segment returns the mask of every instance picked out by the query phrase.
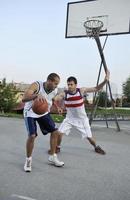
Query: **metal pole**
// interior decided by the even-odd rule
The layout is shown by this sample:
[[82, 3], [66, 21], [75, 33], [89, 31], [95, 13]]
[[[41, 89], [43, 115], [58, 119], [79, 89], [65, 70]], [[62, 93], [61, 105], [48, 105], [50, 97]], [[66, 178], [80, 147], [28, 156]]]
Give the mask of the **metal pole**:
[[[96, 36], [94, 37], [96, 42], [96, 43], [98, 47], [101, 58], [104, 68], [105, 72], [107, 71], [107, 66], [104, 55], [102, 49], [101, 43], [99, 37], [100, 36]], [[108, 82], [108, 86], [110, 94], [110, 96], [112, 101], [112, 105], [114, 113], [115, 120], [118, 132], [119, 130], [120, 132], [120, 129], [117, 118], [115, 111], [115, 107], [112, 95], [110, 84], [109, 80]]]
[[[96, 111], [98, 105], [99, 99], [99, 98], [95, 101], [97, 93], [96, 91], [93, 98], [93, 104], [95, 105], [93, 111], [92, 109], [89, 119], [90, 126], [91, 125]], [[102, 59], [101, 62], [98, 75], [97, 81], [96, 85], [98, 85], [100, 77], [102, 66], [103, 62], [102, 64]], [[102, 52], [104, 50], [108, 37], [107, 35], [103, 45]]]
[[106, 110], [107, 106], [107, 93], [108, 85], [106, 83], [106, 93], [105, 106], [105, 115], [106, 125], [108, 129], [108, 125], [107, 114]]

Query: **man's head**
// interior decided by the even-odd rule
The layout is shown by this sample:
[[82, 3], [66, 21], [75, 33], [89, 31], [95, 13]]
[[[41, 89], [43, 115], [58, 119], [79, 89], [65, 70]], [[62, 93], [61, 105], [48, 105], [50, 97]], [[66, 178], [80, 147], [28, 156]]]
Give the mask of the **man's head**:
[[67, 79], [68, 90], [71, 92], [75, 92], [77, 85], [77, 79], [74, 77], [72, 76]]
[[57, 88], [58, 85], [60, 81], [60, 79], [59, 75], [55, 73], [50, 73], [52, 74], [49, 74], [47, 78], [46, 85], [48, 90], [55, 90], [53, 89]]

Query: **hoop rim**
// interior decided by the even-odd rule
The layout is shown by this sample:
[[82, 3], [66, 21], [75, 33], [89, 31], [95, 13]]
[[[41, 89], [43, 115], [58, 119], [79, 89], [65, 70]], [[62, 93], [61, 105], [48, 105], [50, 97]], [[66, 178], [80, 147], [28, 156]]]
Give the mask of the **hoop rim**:
[[[101, 29], [103, 26], [103, 22], [102, 21], [93, 19], [94, 20], [90, 19], [92, 20], [88, 20], [84, 22], [84, 27], [87, 29], [91, 29], [89, 30], [96, 29]], [[94, 23], [98, 22], [96, 23], [100, 25], [95, 27], [88, 26], [90, 22], [91, 23], [92, 22], [96, 22]], [[88, 25], [87, 24], [88, 22]]]
[[103, 26], [104, 25], [102, 21], [94, 19], [95, 20], [91, 19], [89, 20], [88, 20], [84, 22], [84, 26], [86, 30], [86, 36], [90, 38], [94, 38], [99, 37], [100, 32]]

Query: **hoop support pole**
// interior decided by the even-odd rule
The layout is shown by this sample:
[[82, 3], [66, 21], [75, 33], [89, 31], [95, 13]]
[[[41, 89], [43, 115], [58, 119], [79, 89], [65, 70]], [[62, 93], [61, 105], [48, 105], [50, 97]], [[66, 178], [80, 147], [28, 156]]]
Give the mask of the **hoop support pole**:
[[[107, 71], [107, 66], [104, 55], [102, 49], [101, 43], [99, 37], [100, 36], [95, 36], [94, 38], [96, 42], [100, 55], [104, 68], [105, 72]], [[108, 84], [108, 87], [110, 92], [110, 96], [112, 101], [112, 105], [114, 113], [115, 120], [117, 128], [117, 131], [120, 131], [120, 128], [117, 118], [115, 111], [115, 107], [112, 95], [111, 88], [109, 80], [107, 84]]]
[[[96, 101], [95, 103], [95, 101], [97, 93], [96, 91], [93, 98], [94, 105], [95, 105], [93, 110], [91, 112], [89, 121], [91, 126], [96, 110], [98, 105], [99, 99], [99, 97]], [[100, 77], [102, 66], [103, 62], [102, 64], [102, 59], [101, 62], [98, 75], [96, 86], [98, 85]], [[102, 52], [104, 50], [108, 37], [107, 35], [106, 37], [102, 48]]]

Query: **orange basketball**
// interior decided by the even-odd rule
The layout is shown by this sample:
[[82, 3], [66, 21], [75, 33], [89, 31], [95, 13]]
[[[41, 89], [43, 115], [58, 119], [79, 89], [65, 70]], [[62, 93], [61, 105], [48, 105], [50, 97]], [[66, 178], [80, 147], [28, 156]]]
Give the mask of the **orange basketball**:
[[32, 108], [33, 112], [34, 112], [39, 115], [46, 113], [48, 110], [48, 104], [46, 100], [41, 101], [37, 99], [35, 99], [32, 105]]

